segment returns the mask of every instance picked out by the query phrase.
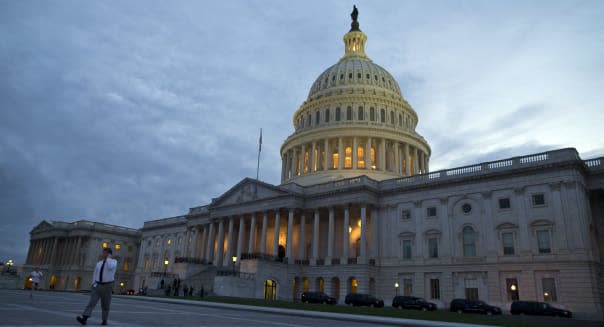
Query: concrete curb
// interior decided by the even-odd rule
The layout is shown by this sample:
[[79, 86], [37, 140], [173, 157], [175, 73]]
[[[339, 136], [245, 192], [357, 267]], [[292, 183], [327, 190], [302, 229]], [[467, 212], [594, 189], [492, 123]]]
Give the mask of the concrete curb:
[[425, 320], [386, 317], [336, 313], [289, 309], [233, 304], [190, 300], [166, 298], [139, 296], [135, 296], [113, 295], [114, 298], [132, 299], [146, 301], [209, 307], [236, 310], [240, 310], [271, 313], [287, 315], [333, 319], [337, 320], [385, 324], [398, 326], [405, 325], [433, 327], [493, 327], [490, 325], [485, 325]]

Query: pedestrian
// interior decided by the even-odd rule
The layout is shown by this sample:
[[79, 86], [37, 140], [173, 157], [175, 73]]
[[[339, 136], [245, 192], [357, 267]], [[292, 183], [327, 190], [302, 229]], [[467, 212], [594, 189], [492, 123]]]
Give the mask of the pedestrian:
[[160, 282], [160, 289], [163, 289], [164, 287], [164, 279], [162, 278]]
[[202, 298], [204, 297], [204, 288], [202, 284], [200, 292], [201, 299]]
[[188, 294], [188, 288], [185, 284], [183, 288], [183, 295], [185, 298]]
[[38, 290], [39, 285], [40, 281], [40, 278], [43, 277], [43, 273], [41, 272], [39, 267], [36, 267], [30, 274], [32, 285], [34, 290]]
[[111, 248], [103, 248], [102, 255], [102, 260], [98, 261], [93, 272], [93, 281], [90, 298], [89, 302], [81, 316], [77, 316], [76, 319], [81, 325], [86, 325], [88, 319], [91, 315], [92, 311], [100, 299], [101, 300], [102, 316], [102, 325], [107, 325], [107, 321], [110, 308], [111, 299], [114, 279], [118, 261], [112, 258], [112, 252]]
[[193, 291], [194, 289], [192, 285], [189, 289], [189, 295], [190, 297], [193, 296]]
[[178, 296], [179, 292], [179, 287], [178, 284], [174, 290], [174, 296]]
[[165, 291], [165, 295], [168, 296], [171, 294], [171, 287], [169, 284]]

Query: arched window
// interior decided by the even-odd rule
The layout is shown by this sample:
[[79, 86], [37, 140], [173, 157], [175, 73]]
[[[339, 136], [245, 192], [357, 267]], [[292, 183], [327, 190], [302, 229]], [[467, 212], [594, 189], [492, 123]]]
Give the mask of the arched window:
[[347, 107], [346, 118], [348, 120], [352, 120], [352, 107]]
[[370, 110], [370, 119], [371, 121], [375, 121], [376, 120], [375, 117], [375, 108], [371, 107]]
[[399, 126], [402, 127], [402, 116], [399, 112]]
[[311, 126], [312, 122], [312, 119], [310, 111], [309, 113], [308, 111], [307, 116], [308, 126]]
[[383, 124], [385, 121], [385, 111], [386, 110], [382, 109], [380, 111], [380, 120]]
[[304, 155], [303, 162], [303, 172], [306, 173], [308, 172], [308, 168], [309, 154], [306, 150], [303, 155]]
[[303, 292], [308, 292], [310, 289], [310, 280], [307, 278], [303, 278], [302, 289]]
[[393, 126], [395, 123], [394, 113], [392, 110], [390, 113], [390, 122]]
[[365, 150], [363, 145], [359, 145], [357, 148], [357, 168], [362, 169], [366, 168], [365, 167], [365, 161], [364, 150]]
[[317, 110], [316, 112], [315, 121], [316, 122], [315, 125], [319, 125], [320, 121], [320, 111]]
[[370, 161], [371, 169], [376, 169], [376, 157], [375, 148], [373, 147], [371, 147], [370, 152]]
[[336, 109], [335, 115], [335, 119], [336, 121], [340, 121], [341, 119], [341, 110], [338, 106]]
[[348, 146], [349, 147], [345, 147], [345, 153], [344, 168], [352, 168], [352, 147]]
[[324, 292], [324, 279], [322, 277], [318, 277], [320, 278], [317, 278], [317, 290], [320, 292]]
[[364, 120], [364, 111], [362, 106], [358, 107], [358, 120]]
[[277, 289], [276, 291], [277, 286], [276, 281], [272, 280], [266, 280], [264, 284], [264, 299], [267, 300], [276, 300], [276, 299]]
[[332, 169], [338, 169], [339, 161], [339, 153], [336, 151], [335, 150], [332, 154]]
[[476, 256], [476, 234], [474, 230], [469, 226], [465, 226], [467, 227], [464, 227], [462, 232], [463, 244], [463, 254], [465, 257], [469, 257]]
[[330, 118], [330, 110], [328, 109], [326, 109], [325, 114], [325, 122], [328, 123]]

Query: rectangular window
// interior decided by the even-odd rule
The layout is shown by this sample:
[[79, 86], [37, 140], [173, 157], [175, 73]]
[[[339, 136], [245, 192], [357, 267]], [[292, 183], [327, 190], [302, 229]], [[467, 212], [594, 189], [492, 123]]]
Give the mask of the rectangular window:
[[403, 259], [411, 259], [412, 255], [412, 245], [411, 240], [403, 240]]
[[506, 279], [506, 284], [507, 300], [510, 301], [514, 301], [519, 300], [519, 297], [518, 282], [516, 278], [510, 278]]
[[544, 205], [545, 203], [545, 201], [544, 194], [536, 194], [532, 195], [532, 204], [535, 206]]
[[358, 120], [364, 120], [364, 112], [363, 107], [359, 107], [358, 110]]
[[404, 279], [403, 282], [403, 295], [406, 296], [412, 296], [413, 294], [413, 288], [412, 279]]
[[347, 110], [346, 115], [346, 119], [350, 121], [351, 119], [352, 121], [352, 107], [348, 107]]
[[404, 220], [412, 219], [411, 218], [411, 211], [409, 210], [402, 210], [401, 214], [401, 218]]
[[395, 123], [394, 114], [395, 113], [391, 111], [390, 114], [390, 122], [393, 126]]
[[115, 243], [114, 245], [114, 249], [118, 251], [121, 250], [121, 244], [119, 243]]
[[427, 217], [436, 217], [437, 213], [437, 211], [436, 207], [428, 207], [427, 210]]
[[325, 114], [325, 122], [328, 123], [330, 118], [330, 110], [328, 109], [326, 109]]
[[319, 125], [320, 121], [320, 113], [318, 110], [316, 113], [316, 120], [315, 118], [316, 125]]
[[371, 107], [370, 110], [370, 119], [371, 121], [375, 121], [375, 108]]
[[478, 292], [478, 288], [474, 288], [470, 287], [471, 288], [466, 288], [465, 291], [466, 299], [469, 300], [479, 300]]
[[440, 299], [440, 290], [439, 279], [430, 279], [430, 293], [431, 299]]
[[341, 119], [341, 110], [338, 106], [338, 108], [336, 108], [335, 116], [335, 120], [338, 121], [342, 120]]
[[509, 209], [511, 207], [510, 203], [510, 199], [508, 198], [503, 198], [499, 199], [499, 209]]
[[438, 242], [437, 238], [433, 237], [428, 239], [429, 257], [432, 258], [437, 258], [438, 256]]
[[514, 255], [515, 253], [514, 248], [514, 244], [513, 233], [509, 232], [505, 232], [507, 233], [502, 233], [502, 235], [503, 251], [504, 255]]
[[548, 230], [541, 230], [537, 232], [538, 249], [540, 254], [544, 254], [551, 253], [550, 240], [550, 235]]
[[385, 121], [385, 111], [386, 110], [382, 109], [380, 111], [380, 120], [383, 124]]
[[545, 302], [557, 302], [557, 296], [556, 292], [555, 279], [553, 278], [543, 278], [542, 281], [543, 294], [543, 298]]

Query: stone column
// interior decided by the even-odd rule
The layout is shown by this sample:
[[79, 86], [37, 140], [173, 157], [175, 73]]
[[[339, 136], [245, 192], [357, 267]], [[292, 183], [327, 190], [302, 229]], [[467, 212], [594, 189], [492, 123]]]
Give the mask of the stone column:
[[429, 172], [429, 158], [427, 153], [426, 152], [425, 159], [425, 168], [426, 172]]
[[338, 169], [340, 169], [340, 170], [344, 168], [344, 159], [345, 153], [343, 147], [343, 141], [342, 137], [339, 137], [338, 140], [338, 152], [339, 156], [338, 161]]
[[365, 157], [365, 163], [366, 169], [370, 170], [372, 169], [371, 154], [371, 145], [372, 141], [371, 137], [368, 137], [366, 142]]
[[248, 243], [248, 253], [255, 253], [254, 242], [255, 244], [256, 230], [256, 213], [253, 213], [251, 219], [249, 236]]
[[369, 222], [370, 220], [370, 240], [369, 245], [370, 243], [369, 255], [374, 258], [378, 256], [378, 249], [379, 245], [378, 241], [379, 225], [378, 221], [379, 213], [379, 209], [375, 206], [371, 207]]
[[[286, 245], [286, 257], [288, 261], [289, 265], [294, 263], [294, 259], [292, 256], [292, 245], [293, 241], [292, 238], [293, 226], [294, 214], [294, 210], [295, 209], [291, 208], [289, 209], [288, 218], [287, 236]], [[313, 142], [313, 146], [314, 148], [314, 144]]]
[[395, 141], [393, 146], [394, 148], [394, 162], [395, 160], [394, 171], [398, 174], [400, 174], [401, 170], [400, 167], [399, 148], [399, 143]]
[[287, 153], [284, 153], [282, 156], [282, 164], [281, 179], [282, 183], [285, 179], [286, 172], [287, 160]]
[[411, 174], [410, 166], [409, 153], [409, 144], [405, 143], [404, 147], [405, 165], [405, 174], [406, 176], [410, 176]]
[[324, 141], [324, 148], [325, 152], [324, 161], [325, 162], [324, 169], [326, 171], [330, 169], [332, 164], [331, 163], [332, 157], [330, 151], [329, 144], [329, 140], [327, 137]]
[[347, 264], [348, 260], [350, 243], [349, 239], [350, 239], [349, 229], [350, 223], [350, 209], [348, 205], [346, 205], [344, 209], [344, 216], [343, 237], [343, 246], [342, 251], [343, 249], [343, 260], [342, 264]]
[[308, 172], [305, 168], [308, 164], [306, 159], [307, 157], [305, 152], [306, 152], [305, 144], [302, 144], [301, 147], [301, 157], [300, 155], [301, 160], [300, 171], [300, 175], [302, 175]]
[[245, 229], [245, 222], [244, 217], [245, 216], [241, 215], [239, 220], [238, 241], [236, 251], [237, 261], [236, 263], [238, 267], [241, 263], [242, 248], [243, 242], [243, 237]]
[[294, 146], [291, 150], [292, 152], [291, 171], [291, 178], [294, 178], [296, 175], [297, 161], [297, 152], [295, 147]]
[[224, 252], [224, 238], [225, 234], [224, 227], [224, 220], [222, 217], [219, 221], [218, 234], [218, 239], [217, 250], [215, 255], [216, 259], [215, 262], [217, 267], [219, 268], [223, 266]]
[[[82, 241], [82, 237], [80, 236], [78, 236], [76, 246], [76, 248], [74, 262], [78, 267], [80, 265], [80, 261], [79, 263], [81, 245]], [[141, 244], [141, 249], [143, 246], [143, 244]]]
[[280, 214], [279, 209], [275, 212], [274, 226], [274, 230], [273, 251], [273, 255], [276, 259], [278, 256], [279, 239], [280, 225]]
[[361, 209], [361, 235], [360, 256], [364, 261], [366, 257], [366, 241], [367, 227], [366, 208], [366, 204], [362, 204]]
[[26, 264], [30, 264], [29, 265], [33, 264], [31, 259], [33, 250], [32, 251], [34, 242], [31, 239], [30, 242], [26, 259]]
[[385, 150], [386, 152], [386, 145], [385, 147], [386, 140], [383, 138], [380, 139], [379, 159], [379, 168], [381, 171], [385, 171], [386, 169], [386, 155]]
[[314, 214], [313, 238], [313, 242], [312, 246], [313, 252], [313, 260], [317, 260], [319, 256], [319, 209], [315, 209]]
[[212, 262], [213, 260], [215, 232], [214, 231], [214, 225], [211, 221], [209, 224], [209, 228], [207, 242], [205, 254], [205, 257], [208, 262]]
[[227, 253], [226, 257], [227, 259], [225, 263], [224, 262], [225, 267], [230, 265], [231, 258], [234, 254], [233, 247], [234, 249], [234, 217], [230, 217], [229, 220], [228, 230], [227, 241]]
[[331, 264], [331, 259], [333, 258], [333, 254], [334, 232], [334, 209], [333, 207], [329, 207], [328, 234], [328, 250], [326, 264]]
[[50, 257], [50, 261], [49, 261], [51, 265], [56, 265], [57, 253], [58, 237], [54, 237], [53, 243], [52, 250]]
[[418, 149], [419, 148], [415, 147], [413, 149], [413, 160], [414, 164], [413, 165], [414, 167], [413, 171], [414, 175], [419, 173], [418, 160]]
[[267, 248], [266, 240], [267, 238], [267, 231], [268, 217], [268, 213], [265, 211], [263, 214], [262, 227], [261, 236], [260, 249], [260, 253], [264, 254], [268, 253]]
[[309, 172], [314, 172], [315, 170], [315, 164], [316, 158], [315, 154], [316, 146], [316, 141], [313, 141], [312, 144], [311, 152], [309, 155], [309, 162], [310, 160], [309, 168]]
[[357, 169], [358, 156], [357, 149], [357, 136], [353, 137], [352, 154], [352, 169]]
[[301, 213], [300, 222], [300, 233], [298, 251], [298, 256], [299, 260], [304, 260], [305, 258], [305, 248], [306, 244], [305, 239], [305, 216], [304, 212]]
[[200, 250], [199, 257], [201, 259], [207, 259], [205, 256], [207, 246], [208, 242], [209, 233], [208, 232], [209, 227], [208, 224], [203, 224], [202, 226], [203, 230], [203, 234], [201, 240]]

